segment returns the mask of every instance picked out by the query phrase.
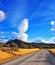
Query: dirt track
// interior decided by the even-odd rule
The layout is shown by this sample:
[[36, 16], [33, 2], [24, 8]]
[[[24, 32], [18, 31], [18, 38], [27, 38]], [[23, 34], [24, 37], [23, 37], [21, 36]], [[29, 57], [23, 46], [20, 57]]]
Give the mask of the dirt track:
[[55, 65], [55, 57], [48, 51], [44, 49], [41, 49], [40, 51], [30, 54], [20, 58], [10, 61], [6, 63], [0, 65]]

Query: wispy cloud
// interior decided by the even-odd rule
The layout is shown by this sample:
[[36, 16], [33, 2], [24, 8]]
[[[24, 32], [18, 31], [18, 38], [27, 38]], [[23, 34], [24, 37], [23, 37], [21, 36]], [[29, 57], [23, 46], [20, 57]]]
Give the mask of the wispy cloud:
[[4, 34], [4, 32], [0, 32], [0, 34]]
[[1, 36], [0, 38], [0, 42], [3, 42], [4, 43], [8, 41], [10, 39], [4, 36]]
[[12, 32], [13, 35], [17, 35], [19, 33], [15, 32]]
[[55, 45], [55, 37], [53, 37], [48, 39], [40, 38], [36, 38], [35, 41], [38, 40], [42, 41], [40, 42], [49, 43], [54, 43]]
[[51, 28], [51, 31], [54, 31], [54, 28]]
[[55, 33], [55, 21], [51, 21], [52, 28], [50, 30]]
[[5, 20], [6, 16], [7, 15], [3, 12], [5, 11], [0, 10], [0, 21], [1, 21]]

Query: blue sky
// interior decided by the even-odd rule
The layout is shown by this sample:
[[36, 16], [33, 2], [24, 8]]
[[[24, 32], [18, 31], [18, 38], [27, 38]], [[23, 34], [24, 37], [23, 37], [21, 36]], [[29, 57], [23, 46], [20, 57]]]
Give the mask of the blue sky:
[[15, 35], [12, 35], [12, 32], [20, 33], [19, 32], [18, 28], [23, 19], [27, 18], [28, 20], [28, 30], [24, 33], [28, 34], [28, 40], [31, 41], [38, 38], [42, 38], [47, 40], [52, 38], [55, 37], [55, 33], [54, 35], [51, 30], [52, 26], [50, 23], [51, 21], [55, 21], [55, 0], [0, 0], [0, 10], [4, 12], [5, 14], [5, 20], [0, 21], [0, 36], [1, 36], [5, 37], [3, 36], [11, 38], [11, 37]]

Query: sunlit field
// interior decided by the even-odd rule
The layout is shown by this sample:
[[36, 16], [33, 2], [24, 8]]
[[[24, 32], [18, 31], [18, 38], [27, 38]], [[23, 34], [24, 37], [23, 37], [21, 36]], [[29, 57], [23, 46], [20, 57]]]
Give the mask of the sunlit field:
[[11, 51], [9, 48], [8, 52], [4, 52], [0, 50], [0, 63], [6, 62], [17, 57], [20, 57], [27, 54], [38, 51], [40, 50], [37, 48], [34, 49], [19, 49], [16, 51]]
[[48, 49], [51, 53], [55, 54], [55, 49]]

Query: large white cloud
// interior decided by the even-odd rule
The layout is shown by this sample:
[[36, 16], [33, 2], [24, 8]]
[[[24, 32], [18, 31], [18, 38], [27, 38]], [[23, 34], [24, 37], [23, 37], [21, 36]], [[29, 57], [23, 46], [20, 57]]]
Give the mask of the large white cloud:
[[18, 39], [25, 41], [27, 41], [28, 35], [25, 33], [28, 29], [28, 19], [26, 17], [25, 20], [24, 18], [18, 28], [19, 30], [19, 34], [17, 36]]
[[26, 32], [28, 29], [28, 19], [26, 17], [25, 20], [24, 18], [19, 26], [19, 28], [18, 28], [20, 33]]
[[0, 11], [0, 21], [1, 21], [5, 20], [6, 16], [4, 12], [1, 10]]

